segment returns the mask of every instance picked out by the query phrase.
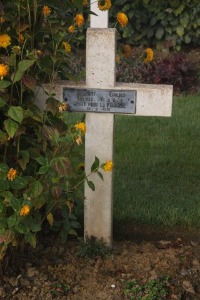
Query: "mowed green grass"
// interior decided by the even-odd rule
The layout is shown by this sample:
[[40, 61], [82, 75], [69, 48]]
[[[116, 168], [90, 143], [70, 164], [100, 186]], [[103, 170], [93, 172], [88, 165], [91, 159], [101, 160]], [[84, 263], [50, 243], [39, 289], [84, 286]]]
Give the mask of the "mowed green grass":
[[171, 226], [176, 226], [195, 227], [200, 225], [200, 96], [175, 97], [173, 101], [173, 110], [171, 118], [151, 117], [115, 116], [115, 151], [114, 190], [114, 220], [118, 222], [125, 222], [135, 224], [145, 224]]

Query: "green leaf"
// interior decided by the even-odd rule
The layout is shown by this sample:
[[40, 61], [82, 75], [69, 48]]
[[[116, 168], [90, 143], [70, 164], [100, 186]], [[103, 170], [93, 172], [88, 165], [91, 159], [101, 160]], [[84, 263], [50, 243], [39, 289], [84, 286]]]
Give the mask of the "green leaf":
[[43, 174], [46, 174], [49, 170], [49, 166], [44, 166], [40, 167], [39, 171], [36, 173], [41, 175]]
[[19, 211], [21, 207], [21, 202], [23, 202], [18, 199], [14, 198], [14, 197], [11, 193], [10, 197], [5, 197], [7, 198], [10, 205], [13, 209], [15, 211]]
[[93, 182], [88, 180], [87, 179], [87, 183], [89, 187], [89, 189], [90, 187], [92, 191], [95, 191], [95, 186]]
[[24, 177], [17, 176], [13, 181], [10, 181], [10, 187], [13, 189], [19, 190], [24, 188], [28, 183], [28, 180]]
[[184, 27], [180, 25], [180, 27], [179, 25], [176, 29], [176, 32], [179, 37], [182, 37], [184, 34]]
[[78, 235], [75, 229], [71, 228], [70, 228], [68, 232], [69, 235], [73, 235], [78, 236]]
[[30, 232], [27, 234], [25, 234], [25, 241], [28, 243], [34, 248], [36, 247], [36, 235]]
[[34, 116], [33, 115], [32, 111], [29, 109], [24, 110], [26, 109], [23, 110], [23, 115], [24, 119], [27, 118]]
[[184, 36], [184, 40], [186, 44], [189, 44], [191, 42], [191, 38], [188, 34]]
[[17, 216], [14, 214], [12, 215], [7, 219], [7, 223], [9, 228], [15, 226], [17, 223]]
[[8, 164], [2, 163], [0, 163], [0, 178], [2, 179], [6, 179], [7, 173], [9, 169], [7, 165]]
[[46, 202], [46, 197], [42, 194], [39, 195], [39, 196], [34, 199], [33, 200], [33, 205], [36, 209], [40, 209]]
[[26, 166], [29, 161], [29, 152], [27, 151], [20, 151], [19, 155], [22, 157], [18, 160], [19, 165], [21, 166], [22, 170], [25, 170], [26, 168]]
[[0, 195], [1, 197], [8, 198], [8, 199], [13, 197], [13, 194], [9, 191], [4, 191], [6, 192], [1, 192]]
[[20, 61], [18, 65], [17, 71], [11, 75], [11, 79], [13, 83], [17, 82], [17, 81], [21, 80], [21, 79], [27, 69], [28, 70], [35, 62], [35, 60], [22, 60], [24, 61]]
[[48, 159], [45, 157], [40, 157], [35, 160], [41, 165], [44, 166], [48, 165]]
[[2, 218], [2, 214], [3, 216], [6, 210], [6, 207], [4, 202], [1, 201], [0, 204], [0, 214]]
[[6, 104], [5, 100], [4, 99], [0, 97], [0, 108], [5, 106]]
[[0, 90], [5, 89], [11, 85], [11, 82], [10, 81], [0, 80]]
[[153, 26], [155, 25], [157, 21], [157, 17], [153, 16], [155, 17], [152, 17], [150, 21], [150, 25]]
[[7, 141], [8, 137], [6, 133], [1, 130], [0, 131], [0, 144], [4, 144], [8, 142]]
[[103, 180], [103, 174], [101, 172], [97, 171], [98, 176]]
[[28, 226], [24, 224], [17, 224], [15, 227], [15, 229], [18, 233], [25, 234], [29, 233], [29, 231], [30, 231]]
[[181, 25], [185, 28], [189, 27], [188, 26], [189, 20], [189, 16], [187, 15], [183, 15], [185, 16], [181, 17], [180, 22]]
[[174, 12], [175, 15], [177, 16], [181, 14], [185, 7], [184, 3], [183, 5], [182, 3]]
[[13, 137], [15, 134], [19, 126], [18, 123], [17, 124], [14, 120], [10, 119], [8, 119], [4, 121], [4, 126], [6, 131], [11, 138], [13, 138]]
[[74, 0], [73, 3], [73, 5], [79, 9], [81, 11], [83, 7], [82, 2], [82, 0]]
[[8, 181], [4, 180], [0, 180], [0, 192], [4, 191], [9, 189], [9, 185]]
[[95, 160], [92, 165], [91, 168], [91, 172], [95, 172], [93, 171], [96, 170], [99, 166], [99, 160], [95, 155]]
[[11, 106], [8, 111], [8, 116], [12, 119], [19, 123], [21, 123], [23, 119], [23, 109], [19, 106]]
[[37, 197], [42, 193], [43, 189], [42, 184], [41, 185], [40, 181], [37, 181], [33, 182], [30, 186], [29, 191], [29, 195], [31, 198], [35, 198]]
[[158, 27], [158, 29], [156, 31], [155, 35], [158, 40], [159, 40], [163, 37], [164, 33], [164, 31], [163, 27]]
[[32, 223], [31, 228], [32, 232], [36, 232], [35, 233], [41, 230], [41, 223], [37, 222], [38, 223], [34, 222], [36, 223]]

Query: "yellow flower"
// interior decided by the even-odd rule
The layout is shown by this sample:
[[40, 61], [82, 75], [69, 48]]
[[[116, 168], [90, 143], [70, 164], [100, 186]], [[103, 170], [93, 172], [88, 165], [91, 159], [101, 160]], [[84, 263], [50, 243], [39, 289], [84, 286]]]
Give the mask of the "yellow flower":
[[129, 58], [132, 54], [132, 49], [130, 45], [124, 45], [122, 46], [123, 50], [123, 56], [127, 58]]
[[51, 13], [51, 9], [47, 6], [43, 6], [42, 12], [44, 16], [45, 17], [49, 16]]
[[76, 124], [75, 127], [77, 129], [81, 130], [82, 134], [85, 134], [86, 130], [86, 126], [84, 122], [80, 122]]
[[75, 140], [78, 146], [81, 144], [82, 144], [82, 140], [81, 136], [79, 136], [75, 138]]
[[7, 174], [7, 176], [8, 180], [13, 181], [15, 178], [17, 174], [17, 171], [15, 169], [11, 168], [10, 169]]
[[112, 170], [113, 166], [113, 164], [111, 160], [110, 160], [106, 161], [106, 162], [103, 166], [103, 170], [106, 172], [108, 172]]
[[144, 59], [144, 63], [148, 63], [152, 61], [154, 57], [154, 53], [152, 49], [150, 48], [146, 48], [145, 51], [146, 58]]
[[11, 43], [11, 37], [7, 34], [0, 34], [0, 47], [5, 48], [7, 48]]
[[76, 25], [80, 27], [81, 26], [84, 24], [84, 19], [83, 15], [79, 14], [78, 13], [75, 17], [75, 19]]
[[66, 42], [62, 42], [62, 44], [64, 47], [66, 52], [69, 53], [71, 52], [71, 48], [70, 44]]
[[25, 205], [21, 208], [20, 212], [20, 216], [25, 216], [29, 214], [30, 212], [30, 206], [29, 205]]
[[110, 10], [111, 4], [111, 0], [99, 0], [98, 2], [98, 6], [99, 10], [104, 11], [108, 10], [109, 8]]
[[117, 14], [117, 20], [122, 27], [125, 27], [126, 26], [128, 22], [128, 18], [126, 14], [121, 12]]
[[9, 69], [8, 65], [2, 64], [0, 64], [0, 79], [3, 80], [3, 77], [7, 75], [8, 75]]
[[73, 33], [75, 29], [76, 28], [72, 25], [70, 26], [69, 26], [67, 30], [68, 30], [69, 33]]
[[62, 112], [67, 110], [67, 103], [61, 103], [59, 106], [59, 112]]
[[83, 6], [87, 6], [88, 2], [87, 0], [82, 0], [82, 4]]

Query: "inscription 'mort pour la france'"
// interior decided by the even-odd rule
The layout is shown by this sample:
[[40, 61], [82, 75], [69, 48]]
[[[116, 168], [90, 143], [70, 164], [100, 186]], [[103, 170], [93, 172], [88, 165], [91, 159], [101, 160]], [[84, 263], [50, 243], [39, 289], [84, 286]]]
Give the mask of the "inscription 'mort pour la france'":
[[136, 111], [136, 91], [109, 90], [91, 89], [83, 89], [67, 88], [63, 88], [63, 96], [64, 102], [67, 102], [69, 110], [73, 111], [86, 112], [98, 112], [123, 113], [127, 113], [134, 114]]

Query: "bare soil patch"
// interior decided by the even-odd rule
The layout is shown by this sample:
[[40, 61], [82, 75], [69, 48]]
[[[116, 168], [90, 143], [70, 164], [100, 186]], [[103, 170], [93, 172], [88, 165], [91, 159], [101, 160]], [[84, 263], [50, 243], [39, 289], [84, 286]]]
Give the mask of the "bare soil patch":
[[137, 280], [143, 284], [152, 279], [157, 279], [164, 275], [171, 278], [170, 291], [170, 295], [167, 299], [200, 299], [200, 243], [197, 235], [197, 240], [184, 239], [180, 237], [173, 240], [155, 240], [145, 241], [141, 239], [136, 241], [115, 241], [111, 255], [106, 257], [97, 256], [90, 258], [76, 256], [80, 249], [80, 243], [75, 240], [70, 241], [65, 244], [60, 244], [54, 237], [46, 238], [44, 242], [39, 244], [35, 250], [27, 249], [26, 253], [14, 260], [12, 266], [8, 267], [1, 280], [0, 291], [0, 299], [16, 299], [20, 300], [27, 299], [45, 299], [90, 300], [115, 300], [132, 299], [124, 294], [125, 284], [128, 281]]

